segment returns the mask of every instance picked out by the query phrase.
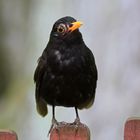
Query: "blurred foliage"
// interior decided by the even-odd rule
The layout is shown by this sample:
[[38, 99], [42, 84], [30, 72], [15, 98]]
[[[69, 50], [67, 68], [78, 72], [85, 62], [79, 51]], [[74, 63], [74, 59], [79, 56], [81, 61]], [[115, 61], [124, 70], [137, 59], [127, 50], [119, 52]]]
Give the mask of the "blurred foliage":
[[[8, 87], [11, 80], [11, 72], [10, 74], [11, 70], [11, 65], [10, 65], [8, 60], [7, 59], [8, 51], [7, 50], [2, 48], [3, 47], [0, 47], [0, 98], [2, 98], [2, 96], [3, 96], [5, 92]], [[4, 46], [1, 44], [0, 45], [0, 46]], [[0, 44], [1, 42], [2, 43], [1, 41]]]
[[6, 28], [3, 20], [2, 5], [2, 1], [0, 1], [0, 20], [1, 18], [0, 23], [0, 97], [1, 99], [10, 82], [11, 78], [11, 64], [10, 66], [9, 61], [7, 57], [8, 57], [9, 53], [8, 49], [7, 48], [5, 43], [6, 39]]
[[[28, 36], [30, 31], [28, 28], [28, 21], [30, 9], [30, 0], [23, 0], [25, 1], [19, 0], [4, 0], [0, 1], [0, 113], [1, 111], [0, 120], [0, 128], [13, 128], [17, 129], [17, 123], [21, 122], [25, 116], [25, 111], [29, 112], [28, 111], [28, 106], [25, 110], [27, 99], [27, 95], [31, 82], [32, 75], [27, 72], [28, 70], [28, 65], [30, 61], [28, 61], [29, 57], [28, 58], [30, 47], [27, 46], [30, 46], [28, 42]], [[19, 116], [18, 114], [20, 114], [20, 118]]]

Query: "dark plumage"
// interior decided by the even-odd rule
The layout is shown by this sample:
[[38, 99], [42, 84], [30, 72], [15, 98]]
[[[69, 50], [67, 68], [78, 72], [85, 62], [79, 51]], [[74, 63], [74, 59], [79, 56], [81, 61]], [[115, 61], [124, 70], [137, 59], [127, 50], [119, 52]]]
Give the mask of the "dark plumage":
[[78, 117], [77, 109], [89, 108], [93, 104], [95, 96], [95, 92], [97, 79], [97, 69], [95, 63], [94, 56], [90, 50], [85, 44], [80, 33], [78, 28], [79, 28], [82, 22], [76, 22], [75, 18], [69, 17], [64, 17], [55, 22], [51, 32], [50, 37], [48, 44], [38, 61], [38, 65], [35, 72], [34, 76], [34, 80], [36, 84], [36, 94], [35, 92], [36, 99], [37, 109], [39, 113], [44, 117], [47, 113], [47, 104], [52, 105], [53, 107], [53, 119], [55, 119], [54, 114], [54, 107], [57, 106], [71, 107], [75, 107], [77, 116]]

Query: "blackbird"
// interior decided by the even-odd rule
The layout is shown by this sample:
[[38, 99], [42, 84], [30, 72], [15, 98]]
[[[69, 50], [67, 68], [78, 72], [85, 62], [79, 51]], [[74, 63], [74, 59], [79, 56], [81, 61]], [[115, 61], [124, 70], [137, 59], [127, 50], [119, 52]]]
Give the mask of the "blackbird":
[[57, 122], [55, 118], [55, 106], [74, 107], [76, 112], [76, 117], [75, 122], [80, 122], [80, 121], [77, 109], [90, 108], [94, 102], [96, 86], [97, 78], [97, 70], [94, 57], [91, 51], [85, 44], [80, 33], [79, 28], [82, 24], [82, 22], [76, 21], [73, 17], [67, 16], [56, 21], [54, 24], [51, 32], [49, 41], [41, 56], [38, 61], [38, 65], [35, 71], [34, 79], [36, 86], [35, 94], [36, 100], [37, 110], [41, 116], [45, 116], [48, 112], [47, 105], [52, 105], [53, 113], [52, 122], [55, 123]]

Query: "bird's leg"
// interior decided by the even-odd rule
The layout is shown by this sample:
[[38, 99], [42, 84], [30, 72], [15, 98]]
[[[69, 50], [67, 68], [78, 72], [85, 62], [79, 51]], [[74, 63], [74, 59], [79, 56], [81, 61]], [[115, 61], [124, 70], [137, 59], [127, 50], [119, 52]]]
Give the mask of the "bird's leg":
[[80, 120], [78, 112], [77, 107], [75, 107], [76, 117], [75, 121], [73, 121], [77, 124], [81, 123], [80, 122]]
[[77, 107], [75, 107], [76, 117], [75, 121], [71, 124], [74, 125], [75, 133], [75, 137], [77, 135], [78, 131], [79, 128], [82, 123], [80, 121], [79, 114], [78, 116], [78, 111]]
[[50, 129], [48, 135], [50, 134], [53, 128], [57, 128], [57, 127], [59, 124], [56, 119], [55, 116], [55, 106], [53, 104], [52, 109], [52, 116], [53, 114], [52, 120], [52, 124]]
[[55, 107], [54, 104], [52, 108], [53, 114], [52, 121], [52, 125], [57, 125], [58, 123], [55, 117]]
[[73, 122], [77, 125], [81, 123], [80, 120], [78, 113], [77, 107], [75, 107], [76, 117], [75, 121]]
[[77, 107], [75, 107], [76, 117], [75, 121], [74, 122], [74, 123], [78, 129], [79, 125], [81, 128], [81, 126], [86, 127], [85, 124], [81, 123], [78, 113], [78, 111]]

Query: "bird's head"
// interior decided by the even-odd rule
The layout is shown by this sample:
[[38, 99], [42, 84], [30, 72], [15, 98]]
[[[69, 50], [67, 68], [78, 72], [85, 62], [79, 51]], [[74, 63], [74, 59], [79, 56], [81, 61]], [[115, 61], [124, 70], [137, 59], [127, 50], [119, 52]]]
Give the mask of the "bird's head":
[[77, 21], [72, 17], [67, 16], [65, 17], [64, 17], [56, 21], [53, 26], [51, 33], [51, 38], [56, 38], [62, 40], [66, 40], [73, 39], [79, 36], [81, 37], [81, 33], [79, 32], [79, 28], [82, 24], [82, 22], [78, 21]]

